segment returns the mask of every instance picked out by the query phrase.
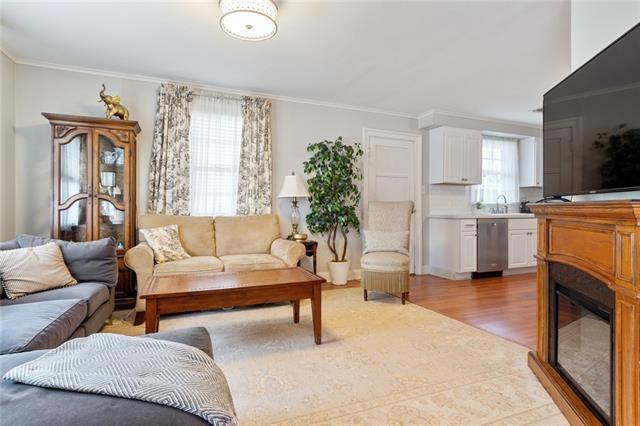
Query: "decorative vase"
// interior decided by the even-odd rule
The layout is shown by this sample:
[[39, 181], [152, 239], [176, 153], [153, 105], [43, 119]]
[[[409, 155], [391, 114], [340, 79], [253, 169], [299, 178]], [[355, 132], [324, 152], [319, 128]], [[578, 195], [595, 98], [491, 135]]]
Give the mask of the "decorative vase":
[[348, 280], [348, 276], [350, 265], [350, 261], [339, 262], [331, 261], [330, 260], [329, 265], [330, 278], [333, 285], [345, 285]]

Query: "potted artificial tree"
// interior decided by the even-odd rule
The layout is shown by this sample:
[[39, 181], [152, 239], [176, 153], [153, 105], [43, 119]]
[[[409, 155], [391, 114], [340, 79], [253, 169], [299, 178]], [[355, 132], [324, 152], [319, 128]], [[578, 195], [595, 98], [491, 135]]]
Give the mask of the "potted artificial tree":
[[[332, 255], [332, 259], [329, 263], [329, 267], [332, 284], [346, 285], [350, 263], [346, 258], [349, 230], [352, 228], [359, 232], [359, 220], [357, 212], [361, 194], [357, 184], [362, 178], [362, 173], [359, 165], [359, 161], [363, 154], [360, 144], [350, 145], [343, 143], [342, 138], [338, 137], [335, 141], [326, 141], [310, 144], [306, 149], [311, 154], [311, 158], [304, 162], [304, 171], [308, 178], [308, 183], [310, 196], [310, 212], [306, 217], [307, 226], [311, 232], [327, 236], [327, 243]], [[339, 233], [341, 238], [337, 238]]]

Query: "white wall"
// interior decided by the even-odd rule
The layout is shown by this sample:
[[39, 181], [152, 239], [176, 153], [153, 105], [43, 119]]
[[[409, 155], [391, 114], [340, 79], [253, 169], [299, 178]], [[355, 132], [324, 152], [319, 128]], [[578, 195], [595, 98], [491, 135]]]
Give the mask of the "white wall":
[[[292, 173], [303, 174], [303, 161], [308, 158], [306, 148], [308, 144], [326, 139], [333, 140], [341, 135], [346, 143], [361, 142], [363, 127], [398, 130], [417, 130], [417, 120], [408, 118], [351, 110], [347, 110], [314, 105], [279, 101], [273, 102], [272, 117], [272, 132], [274, 155], [274, 204], [282, 220], [283, 234], [290, 234], [290, 200], [280, 200], [276, 198], [285, 175]], [[352, 261], [351, 269], [360, 269], [361, 237], [352, 231], [349, 235], [349, 257]], [[313, 237], [319, 241], [321, 250], [318, 260], [318, 271], [327, 271], [326, 263], [330, 257], [330, 253], [323, 238]], [[309, 203], [304, 199], [299, 205], [304, 218], [309, 210]]]
[[[103, 116], [103, 106], [97, 102], [100, 85], [105, 82], [108, 93], [120, 94], [123, 104], [130, 109], [131, 119], [139, 121], [142, 130], [138, 140], [138, 212], [146, 211], [148, 170], [152, 139], [152, 132], [156, 103], [157, 83], [89, 74], [16, 64], [16, 105], [15, 116], [16, 138], [16, 232], [43, 235], [49, 234], [51, 192], [50, 187], [51, 162], [50, 155], [50, 126], [40, 112]], [[402, 130], [416, 130], [418, 120], [389, 115], [285, 101], [274, 100], [272, 111], [272, 131], [274, 162], [274, 208], [281, 218], [283, 235], [288, 235], [290, 230], [290, 202], [276, 198], [285, 175], [293, 171], [302, 175], [302, 163], [307, 157], [306, 146], [310, 143], [341, 136], [349, 143], [360, 141], [363, 127]], [[352, 260], [352, 269], [358, 269], [361, 249], [360, 236], [356, 233], [351, 233], [349, 256]], [[313, 237], [320, 241], [319, 272], [327, 271], [326, 263], [330, 254], [320, 237]], [[303, 217], [308, 211], [308, 200], [300, 203]]]
[[[640, 22], [640, 0], [628, 0], [624, 1], [612, 0], [586, 1], [573, 0], [571, 7], [571, 57], [572, 70], [575, 70], [613, 42], [632, 27]], [[571, 199], [578, 201], [628, 199], [633, 198], [640, 198], [640, 191], [618, 193], [576, 196]]]
[[573, 71], [586, 62], [640, 21], [640, 0], [598, 0], [594, 1], [572, 0], [571, 7], [571, 66]]
[[50, 231], [51, 183], [51, 153], [50, 124], [40, 113], [47, 112], [104, 117], [104, 106], [97, 102], [101, 84], [105, 82], [108, 93], [120, 94], [124, 105], [129, 108], [132, 119], [138, 120], [143, 131], [138, 138], [138, 182], [137, 201], [141, 214], [146, 208], [146, 186], [156, 99], [157, 84], [42, 68], [17, 64], [16, 69], [16, 99], [15, 120], [16, 142], [16, 232], [40, 235], [48, 235]]
[[15, 63], [3, 53], [0, 53], [0, 124], [0, 242], [12, 239], [15, 235], [15, 172], [14, 168], [15, 144], [14, 124], [15, 120], [15, 95], [14, 91], [15, 83]]

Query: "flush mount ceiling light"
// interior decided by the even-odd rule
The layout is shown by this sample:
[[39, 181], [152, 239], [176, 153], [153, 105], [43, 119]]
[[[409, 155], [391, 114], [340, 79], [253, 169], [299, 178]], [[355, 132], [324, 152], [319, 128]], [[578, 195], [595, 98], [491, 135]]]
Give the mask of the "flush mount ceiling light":
[[277, 18], [277, 6], [273, 0], [220, 0], [219, 4], [222, 14], [220, 21], [221, 28], [228, 34], [233, 37], [244, 40], [253, 41], [257, 41], [269, 39], [275, 35], [277, 31], [276, 16]]

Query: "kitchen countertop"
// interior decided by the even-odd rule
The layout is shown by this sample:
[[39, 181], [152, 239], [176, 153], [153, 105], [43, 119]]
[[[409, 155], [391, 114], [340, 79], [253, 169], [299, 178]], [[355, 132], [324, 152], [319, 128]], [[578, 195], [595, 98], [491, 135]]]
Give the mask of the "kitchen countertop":
[[449, 214], [432, 214], [428, 216], [428, 218], [453, 219], [489, 219], [494, 218], [517, 219], [527, 219], [536, 217], [531, 213], [515, 213], [497, 214], [485, 214], [481, 213], [455, 214], [457, 213]]

